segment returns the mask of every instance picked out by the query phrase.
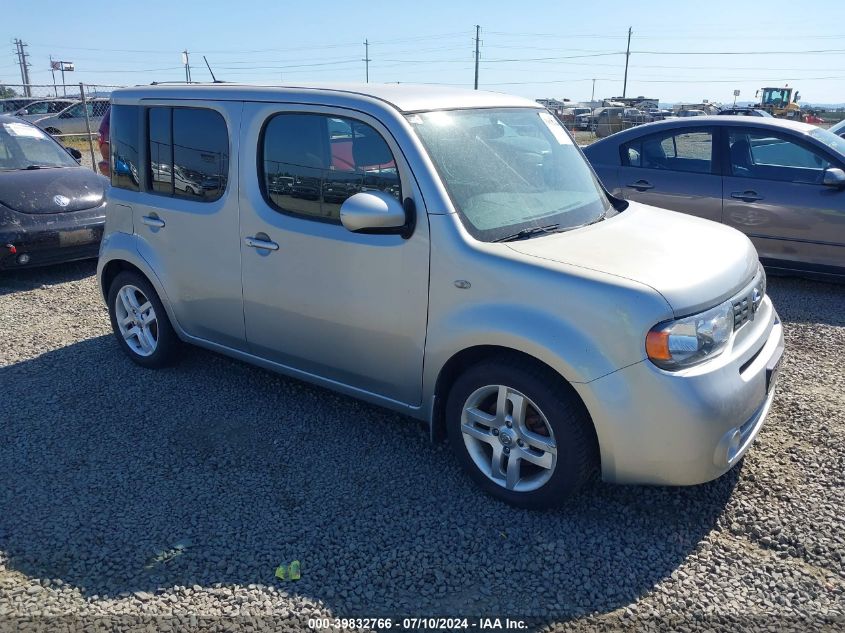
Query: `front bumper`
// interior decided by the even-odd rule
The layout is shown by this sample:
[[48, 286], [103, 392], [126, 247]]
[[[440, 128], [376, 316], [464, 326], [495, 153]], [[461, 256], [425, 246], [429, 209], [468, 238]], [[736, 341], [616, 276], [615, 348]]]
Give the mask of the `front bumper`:
[[699, 366], [676, 372], [664, 371], [645, 360], [586, 384], [575, 385], [592, 416], [600, 444], [603, 480], [620, 483], [675, 485], [692, 485], [716, 479], [737, 463], [752, 444], [768, 413], [774, 397], [778, 366], [783, 350], [783, 327], [768, 297], [763, 301], [755, 319], [738, 330], [727, 349], [717, 357]]
[[0, 225], [0, 270], [7, 270], [47, 265], [97, 257], [105, 223], [105, 218], [102, 207], [98, 209], [64, 214], [52, 214], [40, 216], [29, 216], [30, 223], [25, 225], [6, 226]]

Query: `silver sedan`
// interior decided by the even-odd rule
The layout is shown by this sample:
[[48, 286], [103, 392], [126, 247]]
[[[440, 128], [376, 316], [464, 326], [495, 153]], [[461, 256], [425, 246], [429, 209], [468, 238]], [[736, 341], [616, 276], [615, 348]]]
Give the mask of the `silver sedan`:
[[741, 230], [752, 239], [764, 264], [771, 269], [826, 278], [845, 277], [845, 139], [812, 125], [776, 119], [733, 116], [716, 116], [658, 122], [618, 133], [584, 148], [586, 155], [609, 191], [618, 197], [714, 220]]

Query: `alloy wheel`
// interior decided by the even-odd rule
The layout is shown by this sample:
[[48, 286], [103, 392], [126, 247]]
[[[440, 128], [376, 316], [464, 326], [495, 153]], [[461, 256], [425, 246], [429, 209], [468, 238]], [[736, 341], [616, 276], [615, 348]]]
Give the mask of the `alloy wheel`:
[[553, 475], [557, 461], [557, 447], [552, 429], [546, 417], [535, 403], [519, 391], [505, 385], [489, 385], [477, 389], [467, 399], [462, 410], [461, 429], [466, 449], [476, 466], [488, 479], [508, 490], [519, 492], [529, 492], [542, 487]]
[[157, 350], [159, 333], [157, 316], [152, 304], [143, 291], [133, 285], [127, 285], [120, 288], [115, 298], [115, 312], [118, 328], [126, 343], [135, 354], [145, 357], [151, 356]]

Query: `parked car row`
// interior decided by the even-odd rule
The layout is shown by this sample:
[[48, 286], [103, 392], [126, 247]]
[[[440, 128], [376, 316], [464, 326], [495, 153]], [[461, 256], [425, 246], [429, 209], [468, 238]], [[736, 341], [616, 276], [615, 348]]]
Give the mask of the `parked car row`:
[[643, 109], [631, 107], [615, 106], [609, 106], [592, 109], [588, 108], [572, 108], [573, 114], [558, 117], [569, 129], [581, 131], [590, 131], [597, 132], [600, 125], [605, 125], [605, 133], [610, 133], [641, 124], [664, 119], [674, 116], [671, 110], [656, 108]]
[[109, 99], [100, 97], [86, 100], [86, 104], [76, 99], [57, 98], [45, 99], [17, 98], [0, 100], [3, 105], [3, 112], [33, 123], [50, 134], [56, 136], [74, 134], [87, 134], [90, 126], [92, 132], [96, 131], [109, 107]]

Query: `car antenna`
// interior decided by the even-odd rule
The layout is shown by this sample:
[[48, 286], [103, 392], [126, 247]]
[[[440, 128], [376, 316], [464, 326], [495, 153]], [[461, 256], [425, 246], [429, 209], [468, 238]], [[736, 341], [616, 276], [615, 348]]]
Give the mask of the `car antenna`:
[[207, 60], [205, 55], [203, 55], [203, 59], [212, 77], [213, 81], [213, 83], [221, 83], [223, 82], [218, 82]]

